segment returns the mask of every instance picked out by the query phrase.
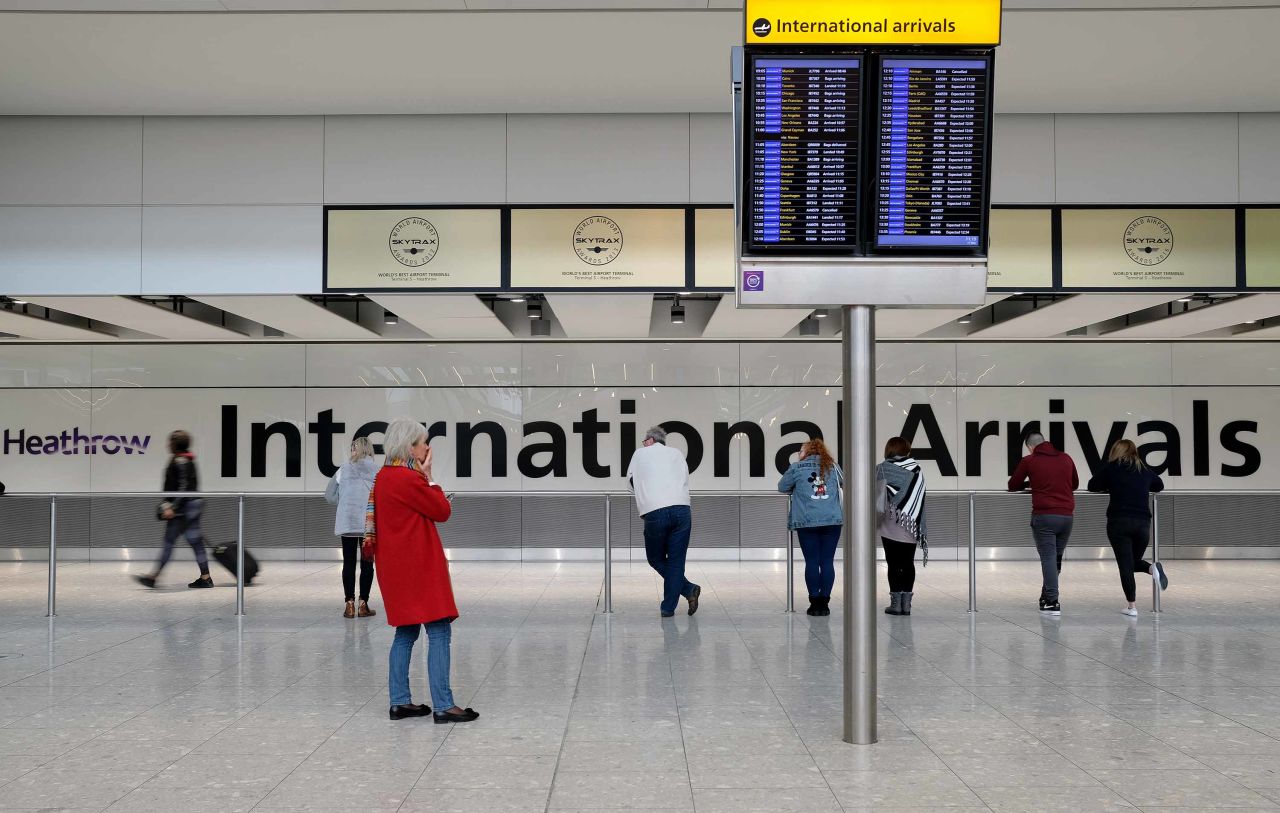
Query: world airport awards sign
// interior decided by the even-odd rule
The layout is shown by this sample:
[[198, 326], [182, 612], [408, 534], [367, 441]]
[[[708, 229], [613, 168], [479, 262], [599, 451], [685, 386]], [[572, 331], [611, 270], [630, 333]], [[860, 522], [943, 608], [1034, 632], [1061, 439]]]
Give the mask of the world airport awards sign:
[[994, 49], [1000, 38], [1000, 0], [845, 3], [825, 0], [747, 0], [744, 17], [744, 49], [734, 67], [736, 141], [741, 183], [734, 193], [738, 222], [738, 306], [784, 307], [855, 304], [915, 306], [980, 304], [985, 293], [988, 246]]

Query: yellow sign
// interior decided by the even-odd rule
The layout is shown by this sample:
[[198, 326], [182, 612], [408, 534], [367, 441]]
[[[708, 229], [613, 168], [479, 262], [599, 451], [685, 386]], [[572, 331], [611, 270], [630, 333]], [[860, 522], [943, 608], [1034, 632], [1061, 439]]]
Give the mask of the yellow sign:
[[988, 288], [1021, 289], [1053, 288], [1052, 257], [1052, 212], [1048, 209], [995, 209], [990, 212], [990, 224], [988, 272]]
[[1001, 0], [995, 0], [844, 0], [747, 0], [745, 14], [745, 43], [749, 45], [804, 44], [999, 45], [1001, 30]]
[[736, 267], [734, 248], [735, 230], [734, 209], [720, 209], [697, 209], [695, 213], [695, 259], [694, 263], [696, 288], [734, 288]]
[[501, 286], [501, 231], [500, 210], [496, 209], [330, 209], [327, 213], [326, 286], [327, 290], [385, 290], [404, 289], [497, 288]]
[[1235, 212], [1229, 209], [1132, 209], [1065, 210], [1062, 214], [1062, 285], [1067, 288], [1170, 288], [1189, 291], [1236, 286]]
[[685, 209], [602, 209], [516, 209], [511, 212], [511, 285], [515, 288], [682, 288], [685, 284]]
[[1280, 209], [1249, 209], [1246, 213], [1246, 282], [1247, 286], [1268, 287], [1280, 287]]

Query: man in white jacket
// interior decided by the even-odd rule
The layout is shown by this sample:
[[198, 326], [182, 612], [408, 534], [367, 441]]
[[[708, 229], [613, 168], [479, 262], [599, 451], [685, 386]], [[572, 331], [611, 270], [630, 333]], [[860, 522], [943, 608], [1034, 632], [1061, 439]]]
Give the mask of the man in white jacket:
[[684, 596], [688, 602], [688, 613], [691, 617], [698, 609], [701, 587], [685, 579], [685, 563], [691, 532], [691, 517], [688, 466], [682, 454], [666, 445], [666, 432], [660, 427], [653, 427], [646, 432], [642, 448], [636, 450], [630, 462], [627, 477], [633, 491], [637, 509], [644, 521], [644, 534], [647, 557], [650, 565], [664, 579], [664, 596], [660, 606], [661, 617], [673, 617], [680, 597]]

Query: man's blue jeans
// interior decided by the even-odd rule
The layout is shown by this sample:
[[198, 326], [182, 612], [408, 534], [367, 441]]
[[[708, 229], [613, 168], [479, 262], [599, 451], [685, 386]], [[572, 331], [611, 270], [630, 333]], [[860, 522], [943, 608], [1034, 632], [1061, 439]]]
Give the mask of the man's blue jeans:
[[[428, 640], [427, 665], [432, 707], [435, 712], [443, 712], [455, 706], [450, 686], [451, 636], [451, 621], [437, 621], [426, 624]], [[409, 673], [412, 651], [423, 624], [397, 626], [389, 656], [389, 693], [391, 706], [408, 705], [412, 703], [409, 681]]]
[[643, 515], [645, 547], [649, 565], [664, 579], [664, 593], [660, 608], [663, 613], [674, 613], [681, 596], [689, 596], [695, 586], [685, 578], [685, 564], [691, 533], [691, 511], [689, 506], [677, 505], [657, 509]]

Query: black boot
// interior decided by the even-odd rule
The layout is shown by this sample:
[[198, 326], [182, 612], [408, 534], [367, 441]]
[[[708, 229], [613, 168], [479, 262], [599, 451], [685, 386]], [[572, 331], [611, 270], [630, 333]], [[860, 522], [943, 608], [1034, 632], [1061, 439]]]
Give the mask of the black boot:
[[810, 607], [805, 611], [808, 616], [820, 616], [819, 607], [820, 598], [816, 596], [809, 596]]
[[819, 598], [820, 606], [818, 615], [825, 616], [830, 616], [831, 612], [829, 607], [830, 601], [830, 596]]

